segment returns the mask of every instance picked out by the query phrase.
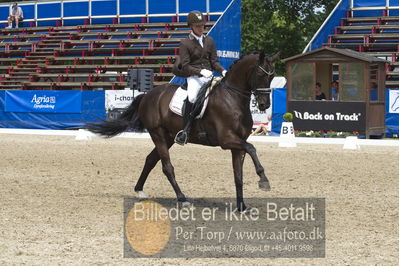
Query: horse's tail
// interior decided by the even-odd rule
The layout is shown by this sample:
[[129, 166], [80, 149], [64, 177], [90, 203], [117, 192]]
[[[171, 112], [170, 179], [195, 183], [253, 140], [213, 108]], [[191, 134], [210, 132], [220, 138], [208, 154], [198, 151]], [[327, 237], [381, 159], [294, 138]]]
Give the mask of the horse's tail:
[[99, 135], [107, 137], [113, 137], [124, 132], [129, 128], [133, 128], [142, 127], [141, 121], [139, 120], [138, 109], [140, 103], [145, 94], [141, 94], [136, 97], [128, 108], [121, 114], [119, 118], [113, 120], [107, 121], [104, 120], [100, 123], [91, 123], [87, 124], [87, 129], [92, 132]]

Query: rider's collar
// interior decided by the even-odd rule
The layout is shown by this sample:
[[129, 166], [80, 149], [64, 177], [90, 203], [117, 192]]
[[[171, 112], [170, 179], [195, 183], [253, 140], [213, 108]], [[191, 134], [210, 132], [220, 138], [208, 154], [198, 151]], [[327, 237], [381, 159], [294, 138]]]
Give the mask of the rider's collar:
[[199, 41], [201, 39], [205, 39], [205, 35], [202, 35], [199, 37], [192, 32], [190, 32], [189, 36], [190, 40], [191, 40], [195, 39]]

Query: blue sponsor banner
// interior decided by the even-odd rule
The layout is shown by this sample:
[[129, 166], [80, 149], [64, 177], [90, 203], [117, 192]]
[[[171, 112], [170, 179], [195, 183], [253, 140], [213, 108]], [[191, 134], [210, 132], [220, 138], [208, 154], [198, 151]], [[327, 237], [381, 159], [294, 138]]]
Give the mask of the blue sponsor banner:
[[81, 91], [40, 91], [42, 90], [22, 91], [5, 91], [5, 112], [19, 112], [42, 113], [81, 113], [82, 109], [82, 95]]
[[217, 52], [218, 58], [221, 64], [224, 68], [228, 69], [231, 64], [240, 57], [241, 45], [241, 0], [233, 0], [226, 9], [223, 15], [219, 19], [215, 25], [208, 34], [210, 36], [214, 39]]
[[[0, 127], [7, 128], [18, 128], [41, 129], [72, 129], [85, 127], [86, 123], [91, 122], [97, 122], [101, 119], [106, 119], [104, 97], [104, 91], [81, 91], [82, 98], [81, 109], [81, 113], [45, 113], [23, 112], [5, 112], [5, 95], [7, 91], [0, 90]], [[54, 91], [43, 91], [43, 93], [52, 92]]]
[[395, 89], [387, 89], [385, 94], [386, 98], [385, 100], [386, 110], [386, 135], [391, 138], [393, 134], [399, 135], [399, 90]]
[[281, 126], [284, 121], [283, 116], [286, 112], [287, 92], [286, 88], [279, 88], [277, 89], [273, 89], [272, 100], [272, 131], [273, 135], [279, 135], [280, 133]]

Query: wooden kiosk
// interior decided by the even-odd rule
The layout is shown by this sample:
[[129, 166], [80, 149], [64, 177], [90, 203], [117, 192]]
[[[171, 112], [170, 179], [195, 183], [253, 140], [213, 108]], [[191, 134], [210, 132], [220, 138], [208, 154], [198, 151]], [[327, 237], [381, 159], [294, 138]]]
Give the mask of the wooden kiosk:
[[[340, 49], [325, 47], [282, 60], [287, 64], [287, 111], [294, 114], [294, 127], [298, 130], [318, 130], [350, 132], [356, 131], [368, 138], [372, 135], [383, 135], [385, 131], [385, 93], [386, 61], [382, 59], [365, 55], [348, 49]], [[315, 83], [321, 83], [321, 91], [325, 94], [326, 100], [316, 100]], [[332, 84], [334, 80], [338, 81], [338, 89], [332, 89]]]

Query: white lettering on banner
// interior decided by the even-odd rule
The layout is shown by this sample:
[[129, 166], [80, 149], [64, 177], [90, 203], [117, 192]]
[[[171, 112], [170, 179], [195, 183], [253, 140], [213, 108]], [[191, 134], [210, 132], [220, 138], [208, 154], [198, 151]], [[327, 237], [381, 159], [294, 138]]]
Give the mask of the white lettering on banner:
[[399, 90], [390, 90], [389, 93], [389, 113], [399, 113]]
[[295, 117], [301, 120], [304, 119], [302, 117], [302, 113], [299, 112], [294, 110], [294, 113]]
[[342, 120], [347, 121], [359, 121], [359, 116], [362, 114], [360, 113], [356, 114], [354, 113], [350, 115], [340, 114], [342, 113], [336, 113], [336, 116], [337, 120], [342, 121]]
[[56, 101], [56, 97], [54, 96], [47, 97], [46, 95], [42, 96], [40, 96], [38, 97], [35, 93], [34, 96], [32, 98], [31, 103], [39, 104], [44, 103], [54, 103], [55, 105]]
[[108, 110], [112, 110], [116, 108], [126, 108], [130, 105], [134, 98], [134, 97], [138, 95], [139, 93], [132, 91], [134, 90], [106, 90], [105, 93], [105, 109]]
[[53, 109], [53, 110], [55, 109], [55, 105], [47, 104], [43, 105], [45, 104], [35, 104], [33, 107], [33, 108], [38, 109]]
[[233, 58], [238, 59], [240, 57], [240, 53], [237, 51], [231, 51], [221, 50], [217, 50], [217, 55], [218, 57], [229, 58]]
[[119, 97], [116, 95], [115, 96], [115, 101], [121, 101], [121, 102], [125, 101], [129, 102], [133, 101], [134, 98], [132, 94], [132, 96], [127, 96], [123, 95]]
[[337, 112], [334, 114], [323, 114], [319, 112], [314, 114], [307, 112], [302, 112], [294, 110], [294, 114], [297, 119], [302, 120], [320, 121], [324, 120], [329, 121], [335, 121], [333, 120], [340, 121], [359, 121], [359, 117], [361, 117], [362, 113], [342, 114], [344, 113]]
[[[41, 96], [37, 96], [35, 93], [34, 96], [32, 98], [31, 103], [34, 103], [33, 108], [36, 109], [55, 109], [56, 99], [56, 97], [54, 96], [47, 96], [45, 95]], [[44, 103], [46, 104], [41, 104]]]

